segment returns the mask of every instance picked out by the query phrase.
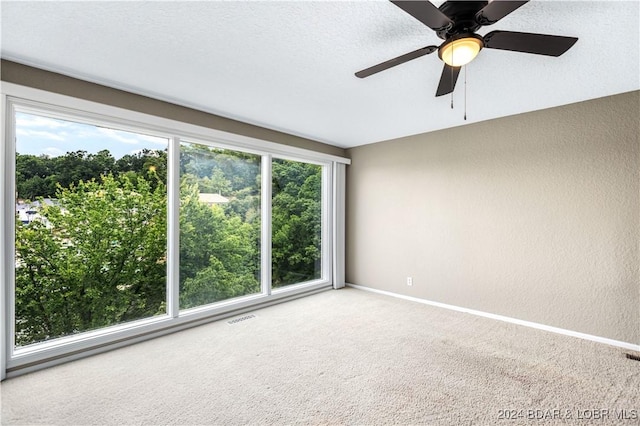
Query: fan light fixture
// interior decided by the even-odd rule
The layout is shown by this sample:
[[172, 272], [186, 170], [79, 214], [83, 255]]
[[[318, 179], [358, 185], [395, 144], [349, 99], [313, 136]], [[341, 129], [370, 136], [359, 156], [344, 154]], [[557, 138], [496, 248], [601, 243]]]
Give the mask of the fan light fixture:
[[475, 58], [484, 45], [482, 38], [474, 34], [464, 34], [448, 40], [439, 47], [438, 54], [440, 58], [448, 65], [454, 67], [459, 67], [467, 64]]

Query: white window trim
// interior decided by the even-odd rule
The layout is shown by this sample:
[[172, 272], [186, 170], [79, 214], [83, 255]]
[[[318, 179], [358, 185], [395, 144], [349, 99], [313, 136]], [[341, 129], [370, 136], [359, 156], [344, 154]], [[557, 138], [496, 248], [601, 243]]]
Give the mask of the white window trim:
[[[167, 157], [167, 252], [167, 282], [179, 283], [179, 267], [180, 247], [179, 234], [180, 236], [179, 221], [180, 199], [180, 176], [179, 172], [180, 156], [180, 139], [177, 137], [172, 137], [169, 142]], [[167, 293], [166, 297], [167, 311], [168, 315], [172, 318], [178, 318], [179, 314], [179, 285], [167, 285]]]
[[125, 130], [132, 125], [138, 132], [142, 129], [146, 129], [153, 135], [176, 135], [186, 140], [191, 139], [214, 142], [218, 147], [232, 149], [241, 149], [251, 153], [262, 154], [267, 152], [273, 155], [292, 156], [289, 158], [324, 162], [351, 163], [350, 159], [338, 156], [236, 134], [170, 119], [81, 99], [6, 82], [1, 82], [0, 87], [2, 94], [24, 100], [23, 105], [31, 100], [40, 104], [50, 104], [53, 111], [62, 111], [66, 108], [73, 110], [73, 115], [82, 117], [89, 121], [93, 119], [97, 123], [104, 123], [105, 119], [119, 126]]
[[333, 269], [333, 285], [335, 289], [344, 288], [346, 284], [345, 283], [345, 223], [346, 197], [346, 165], [342, 163], [334, 163], [333, 168], [333, 210], [332, 214], [333, 238]]
[[[260, 306], [276, 303], [333, 286], [338, 288], [343, 286], [336, 278], [344, 275], [344, 250], [339, 249], [344, 240], [344, 203], [340, 201], [344, 191], [336, 198], [336, 188], [344, 188], [344, 173], [340, 172], [350, 159], [244, 136], [58, 94], [10, 83], [0, 82], [3, 133], [0, 161], [4, 168], [1, 190], [3, 207], [0, 216], [0, 261], [5, 272], [0, 276], [0, 289], [4, 302], [0, 304], [0, 317], [4, 325], [1, 329], [0, 371], [1, 379], [114, 348], [242, 312]], [[102, 125], [110, 124], [119, 129], [169, 138], [168, 157], [168, 227], [167, 232], [168, 250], [167, 282], [175, 283], [167, 286], [167, 314], [113, 326], [15, 349], [13, 339], [14, 315], [13, 311], [15, 228], [12, 206], [14, 202], [15, 163], [14, 104], [23, 112], [33, 108], [34, 113], [45, 113], [59, 118]], [[262, 155], [263, 174], [262, 221], [269, 225], [262, 228], [262, 284], [271, 283], [271, 158], [281, 158], [323, 165], [322, 208], [322, 279], [299, 284], [257, 294], [183, 311], [179, 311], [179, 263], [179, 140], [193, 141], [225, 149], [237, 150]], [[342, 272], [334, 270], [337, 265]]]
[[261, 258], [261, 289], [263, 294], [271, 295], [272, 289], [272, 259], [271, 255], [272, 245], [272, 223], [271, 219], [272, 211], [272, 154], [267, 154], [262, 156], [261, 169]]
[[[13, 234], [9, 228], [12, 221], [7, 210], [3, 205], [7, 199], [6, 194], [11, 191], [9, 181], [3, 174], [0, 178], [0, 221], [0, 332], [0, 380], [4, 380], [6, 377], [8, 329], [7, 331], [10, 320], [10, 316], [6, 309], [7, 305], [7, 290], [6, 280], [10, 272], [6, 266], [9, 264], [10, 258], [9, 250], [10, 236]], [[2, 135], [2, 144], [0, 147], [0, 166], [4, 171], [8, 162], [7, 156], [9, 156], [8, 149], [9, 144], [5, 143], [5, 138], [10, 138], [13, 131], [8, 129], [14, 126], [8, 126], [7, 97], [3, 92], [0, 97], [0, 128], [5, 130]], [[4, 173], [16, 173], [12, 171], [5, 171]], [[13, 207], [10, 211], [13, 213]]]

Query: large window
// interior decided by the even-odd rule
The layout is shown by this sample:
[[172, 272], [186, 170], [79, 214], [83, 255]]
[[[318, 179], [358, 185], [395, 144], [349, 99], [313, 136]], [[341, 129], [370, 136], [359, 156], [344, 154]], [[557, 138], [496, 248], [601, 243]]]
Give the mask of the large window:
[[261, 156], [223, 149], [218, 149], [195, 143], [182, 143], [180, 147], [180, 308], [190, 308], [260, 292], [261, 236], [260, 181]]
[[20, 346], [152, 316], [166, 314], [166, 168], [166, 139], [38, 115], [18, 112], [15, 116], [16, 151], [15, 160], [15, 345]]
[[266, 303], [332, 287], [334, 276], [334, 242], [333, 176], [340, 158], [178, 122], [11, 85], [5, 85], [3, 127], [1, 199], [0, 291], [4, 296], [0, 311], [3, 348], [0, 352], [1, 373], [22, 371], [90, 351], [94, 351], [225, 316]]
[[321, 278], [322, 266], [322, 166], [297, 161], [274, 159], [272, 165], [272, 242], [273, 246], [272, 285], [276, 288]]

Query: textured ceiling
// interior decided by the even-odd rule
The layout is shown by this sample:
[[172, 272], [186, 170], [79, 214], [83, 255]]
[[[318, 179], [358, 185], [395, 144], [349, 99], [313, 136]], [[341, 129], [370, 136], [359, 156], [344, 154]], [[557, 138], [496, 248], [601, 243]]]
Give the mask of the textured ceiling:
[[639, 3], [614, 1], [534, 1], [529, 2], [493, 26], [482, 27], [480, 35], [496, 29], [554, 34], [579, 37], [577, 44], [564, 55], [558, 58], [486, 49], [467, 67], [467, 121], [463, 121], [464, 93], [464, 71], [460, 76], [454, 96], [455, 109], [450, 109], [450, 96], [434, 97], [443, 64], [434, 53], [362, 80], [353, 76], [356, 71], [419, 48], [441, 42], [434, 32], [388, 1], [359, 1], [119, 2], [1, 2], [1, 54], [3, 58], [142, 94], [342, 147], [350, 147], [640, 89]]

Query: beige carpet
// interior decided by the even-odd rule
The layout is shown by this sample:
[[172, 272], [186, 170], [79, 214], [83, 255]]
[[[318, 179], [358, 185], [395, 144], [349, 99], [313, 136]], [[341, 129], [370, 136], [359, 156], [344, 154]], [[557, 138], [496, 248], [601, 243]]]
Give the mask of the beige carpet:
[[[540, 424], [547, 423], [640, 424], [640, 362], [627, 359], [621, 349], [357, 290], [331, 291], [253, 312], [257, 317], [231, 325], [221, 321], [2, 382], [2, 424], [218, 424], [348, 424], [352, 425], [403, 424]], [[605, 417], [590, 421], [583, 417]], [[547, 415], [547, 421], [534, 419]]]

